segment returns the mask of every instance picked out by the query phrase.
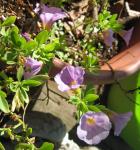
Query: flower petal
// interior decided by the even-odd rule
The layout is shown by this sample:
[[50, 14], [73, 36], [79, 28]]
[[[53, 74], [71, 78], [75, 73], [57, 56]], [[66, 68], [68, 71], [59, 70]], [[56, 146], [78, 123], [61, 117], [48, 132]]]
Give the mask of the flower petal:
[[26, 40], [26, 41], [30, 41], [31, 39], [31, 35], [29, 33], [25, 32], [21, 34]]
[[132, 112], [126, 112], [128, 113], [120, 114], [115, 114], [112, 116], [110, 117], [112, 118], [110, 118], [113, 124], [114, 124], [114, 129], [115, 127], [114, 131], [114, 135], [119, 136], [124, 127], [126, 126], [128, 122], [131, 118], [132, 114]]
[[54, 77], [55, 82], [58, 84], [58, 89], [63, 92], [70, 90], [70, 87], [68, 85], [64, 84], [65, 83], [61, 80], [60, 76], [62, 75], [58, 74]]
[[107, 46], [112, 47], [112, 43], [116, 40], [115, 39], [113, 36], [114, 32], [111, 30], [107, 30], [103, 32], [104, 42]]
[[133, 26], [132, 28], [127, 31], [128, 30], [123, 30], [120, 32], [119, 33], [119, 34], [124, 40], [127, 46], [128, 46], [131, 39], [134, 28]]
[[40, 72], [40, 71], [42, 67], [42, 65], [43, 63], [34, 59], [30, 57], [26, 58], [26, 61], [24, 65], [25, 67], [24, 73], [24, 77], [25, 79], [30, 78], [30, 77], [35, 75]]
[[52, 7], [47, 7], [47, 6], [43, 4], [42, 6], [41, 4], [41, 11], [40, 18], [43, 24], [43, 27], [49, 29], [51, 28], [54, 22], [60, 19], [62, 19], [66, 17], [66, 15], [60, 8]]
[[84, 73], [85, 73], [83, 69], [79, 67], [69, 66], [71, 65], [64, 67], [61, 71], [61, 72], [56, 75], [55, 79], [56, 83], [57, 81], [58, 87], [61, 91], [71, 90], [69, 89], [75, 89], [79, 88], [82, 83], [84, 79], [83, 78]]
[[81, 117], [79, 125], [77, 129], [77, 136], [82, 140], [89, 144], [97, 144], [107, 137], [109, 134], [111, 127], [111, 123], [107, 115], [101, 112], [88, 112], [86, 113]]

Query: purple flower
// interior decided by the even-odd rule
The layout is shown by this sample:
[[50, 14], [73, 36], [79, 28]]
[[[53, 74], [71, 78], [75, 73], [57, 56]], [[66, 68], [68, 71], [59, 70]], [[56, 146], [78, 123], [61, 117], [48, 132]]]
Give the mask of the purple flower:
[[112, 43], [116, 40], [115, 39], [113, 36], [114, 32], [111, 30], [107, 30], [103, 32], [103, 34], [104, 42], [107, 46], [112, 47]]
[[128, 46], [133, 32], [134, 28], [133, 26], [132, 28], [127, 31], [128, 30], [122, 30], [121, 32], [117, 33], [122, 37], [126, 44]]
[[109, 116], [110, 120], [113, 124], [114, 126], [114, 135], [119, 136], [119, 135], [125, 126], [126, 126], [132, 115], [132, 112], [122, 113], [124, 114], [118, 114], [114, 112], [111, 111], [108, 116]]
[[93, 144], [97, 144], [101, 142], [101, 140], [105, 139], [109, 134], [111, 127], [111, 123], [107, 115], [101, 112], [88, 112], [86, 113], [81, 117], [79, 125], [77, 128], [77, 135], [80, 139], [84, 141], [88, 144], [92, 145]]
[[48, 7], [44, 5], [41, 6], [41, 11], [40, 18], [42, 22], [43, 26], [43, 28], [45, 28], [49, 30], [52, 26], [54, 22], [60, 19], [62, 19], [66, 17], [66, 15], [60, 8], [52, 7]]
[[31, 35], [29, 33], [25, 32], [21, 34], [26, 40], [26, 41], [30, 41], [31, 39]]
[[26, 60], [25, 65], [24, 63], [25, 67], [24, 74], [24, 78], [27, 79], [31, 77], [32, 76], [37, 75], [35, 74], [39, 73], [40, 69], [41, 71], [42, 65], [43, 63], [34, 59], [30, 57], [29, 56]]
[[70, 66], [71, 65], [64, 67], [61, 71], [61, 72], [57, 74], [54, 78], [54, 79], [58, 85], [58, 89], [62, 91], [67, 91], [71, 89], [76, 89], [82, 84], [84, 79], [83, 77], [85, 72], [84, 71], [82, 68], [78, 67]]

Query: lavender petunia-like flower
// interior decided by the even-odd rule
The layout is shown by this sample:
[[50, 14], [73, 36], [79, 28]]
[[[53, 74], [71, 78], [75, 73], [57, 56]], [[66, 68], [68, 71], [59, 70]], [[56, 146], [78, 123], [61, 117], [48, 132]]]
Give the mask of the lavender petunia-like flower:
[[61, 71], [61, 72], [57, 74], [54, 78], [54, 79], [58, 85], [58, 89], [64, 92], [65, 91], [67, 91], [71, 89], [76, 89], [82, 84], [84, 79], [83, 77], [85, 73], [85, 72], [82, 68], [78, 67], [70, 66], [71, 65], [64, 67]]
[[113, 36], [114, 32], [110, 29], [103, 32], [103, 34], [104, 42], [107, 46], [112, 47], [112, 43], [116, 40], [115, 39]]
[[30, 41], [31, 39], [31, 35], [29, 33], [25, 32], [21, 34], [26, 40], [26, 41]]
[[108, 136], [111, 128], [111, 123], [107, 115], [102, 112], [88, 112], [86, 113], [81, 117], [79, 125], [77, 128], [77, 135], [79, 138], [80, 139], [84, 141], [88, 144], [92, 145], [93, 144], [97, 144], [99, 143]]
[[134, 28], [133, 26], [132, 28], [127, 31], [128, 30], [123, 30], [118, 33], [123, 39], [125, 42], [127, 46], [128, 46], [131, 39]]
[[41, 11], [40, 18], [42, 22], [43, 26], [43, 28], [45, 28], [49, 30], [52, 26], [54, 22], [60, 19], [62, 19], [66, 17], [66, 15], [60, 8], [52, 7], [47, 7], [46, 5], [42, 5], [41, 7]]
[[123, 129], [127, 124], [130, 119], [131, 119], [132, 113], [133, 112], [122, 113], [124, 114], [119, 114], [115, 112], [110, 111], [112, 112], [108, 114], [110, 115], [108, 115], [110, 119], [111, 123], [112, 122], [114, 126], [114, 135], [119, 136], [119, 135]]
[[34, 59], [30, 57], [29, 56], [26, 60], [25, 65], [24, 63], [25, 68], [24, 73], [24, 78], [27, 79], [37, 74], [38, 72], [39, 74], [40, 69], [41, 71], [42, 65], [43, 63]]

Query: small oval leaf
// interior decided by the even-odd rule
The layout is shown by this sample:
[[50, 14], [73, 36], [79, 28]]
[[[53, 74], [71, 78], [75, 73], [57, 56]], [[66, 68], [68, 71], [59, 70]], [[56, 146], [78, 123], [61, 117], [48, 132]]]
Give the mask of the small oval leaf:
[[18, 69], [17, 73], [17, 77], [18, 81], [21, 81], [23, 74], [24, 70], [22, 66], [21, 65]]
[[14, 23], [15, 23], [16, 17], [17, 16], [11, 16], [7, 18], [2, 24], [2, 26], [9, 26]]
[[0, 110], [4, 112], [5, 113], [9, 113], [10, 112], [8, 103], [5, 97], [5, 93], [2, 91], [0, 91]]
[[85, 96], [84, 100], [87, 102], [92, 102], [98, 99], [100, 97], [98, 95], [94, 94], [89, 94]]
[[47, 30], [44, 30], [40, 32], [36, 37], [37, 38], [35, 38], [38, 43], [38, 45], [43, 44], [47, 41], [48, 37], [49, 34]]

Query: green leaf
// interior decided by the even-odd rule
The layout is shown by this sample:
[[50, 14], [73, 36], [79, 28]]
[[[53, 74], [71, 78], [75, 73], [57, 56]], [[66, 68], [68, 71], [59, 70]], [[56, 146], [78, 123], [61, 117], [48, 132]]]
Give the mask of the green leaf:
[[20, 144], [16, 145], [15, 150], [35, 150], [35, 148], [33, 144], [19, 143]]
[[33, 40], [26, 42], [23, 48], [29, 51], [30, 50], [32, 50], [36, 48], [37, 46], [37, 42]]
[[7, 74], [5, 72], [1, 71], [0, 73], [0, 77], [1, 77], [5, 80], [9, 79], [8, 78]]
[[26, 136], [30, 136], [32, 133], [32, 128], [28, 128], [26, 134]]
[[18, 81], [21, 81], [23, 74], [24, 71], [23, 66], [20, 66], [18, 69], [17, 73], [17, 77]]
[[29, 103], [29, 98], [27, 93], [24, 89], [24, 88], [21, 87], [19, 90], [19, 98], [21, 101], [22, 102]]
[[48, 38], [49, 34], [47, 30], [44, 30], [40, 32], [36, 37], [37, 38], [35, 38], [38, 43], [38, 45], [40, 45], [46, 43], [46, 42]]
[[90, 110], [96, 112], [101, 112], [101, 110], [97, 107], [93, 105], [89, 105], [88, 108]]
[[107, 106], [101, 105], [96, 105], [96, 107], [99, 107], [97, 108], [103, 111], [108, 111], [109, 109], [105, 107]]
[[90, 94], [96, 93], [95, 92], [95, 88], [94, 90], [93, 84], [89, 84], [86, 86], [85, 95]]
[[9, 113], [10, 112], [8, 103], [5, 97], [6, 97], [6, 94], [2, 91], [0, 91], [0, 110], [4, 112], [5, 113]]
[[14, 46], [20, 47], [24, 47], [24, 46], [26, 42], [25, 38], [21, 37], [17, 32], [13, 31], [11, 33], [11, 38], [12, 42], [16, 45]]
[[0, 143], [0, 150], [5, 150], [5, 149], [1, 142]]
[[35, 80], [41, 82], [42, 84], [48, 80], [49, 78], [50, 77], [46, 74], [44, 75], [39, 75], [33, 76], [29, 79], [31, 80]]
[[7, 18], [2, 24], [2, 26], [9, 26], [15, 22], [16, 18], [16, 16], [11, 16]]
[[0, 31], [0, 33], [2, 36], [6, 36], [6, 32], [5, 27], [2, 27]]
[[44, 142], [43, 145], [37, 150], [54, 150], [54, 145], [52, 143]]
[[84, 101], [88, 102], [92, 102], [98, 99], [100, 97], [98, 95], [94, 94], [89, 94], [85, 96]]
[[74, 95], [75, 96], [70, 96], [70, 98], [69, 102], [75, 105], [77, 105], [80, 101], [81, 99], [78, 97]]
[[13, 61], [12, 61], [8, 61], [6, 62], [8, 65], [12, 65], [17, 63]]
[[49, 52], [54, 50], [55, 48], [55, 43], [50, 43], [46, 45], [45, 44], [45, 49], [48, 53], [49, 50]]
[[6, 93], [0, 90], [0, 96], [4, 97], [5, 99], [6, 97]]
[[87, 106], [84, 102], [80, 102], [78, 105], [77, 109], [78, 107], [78, 111], [79, 110], [83, 112], [87, 112], [89, 110]]
[[17, 26], [13, 26], [11, 29], [11, 31], [18, 33], [19, 33], [19, 28]]
[[22, 85], [29, 86], [33, 86], [33, 87], [41, 85], [43, 83], [40, 81], [35, 80], [31, 79], [27, 79], [29, 80], [24, 80], [22, 81]]

